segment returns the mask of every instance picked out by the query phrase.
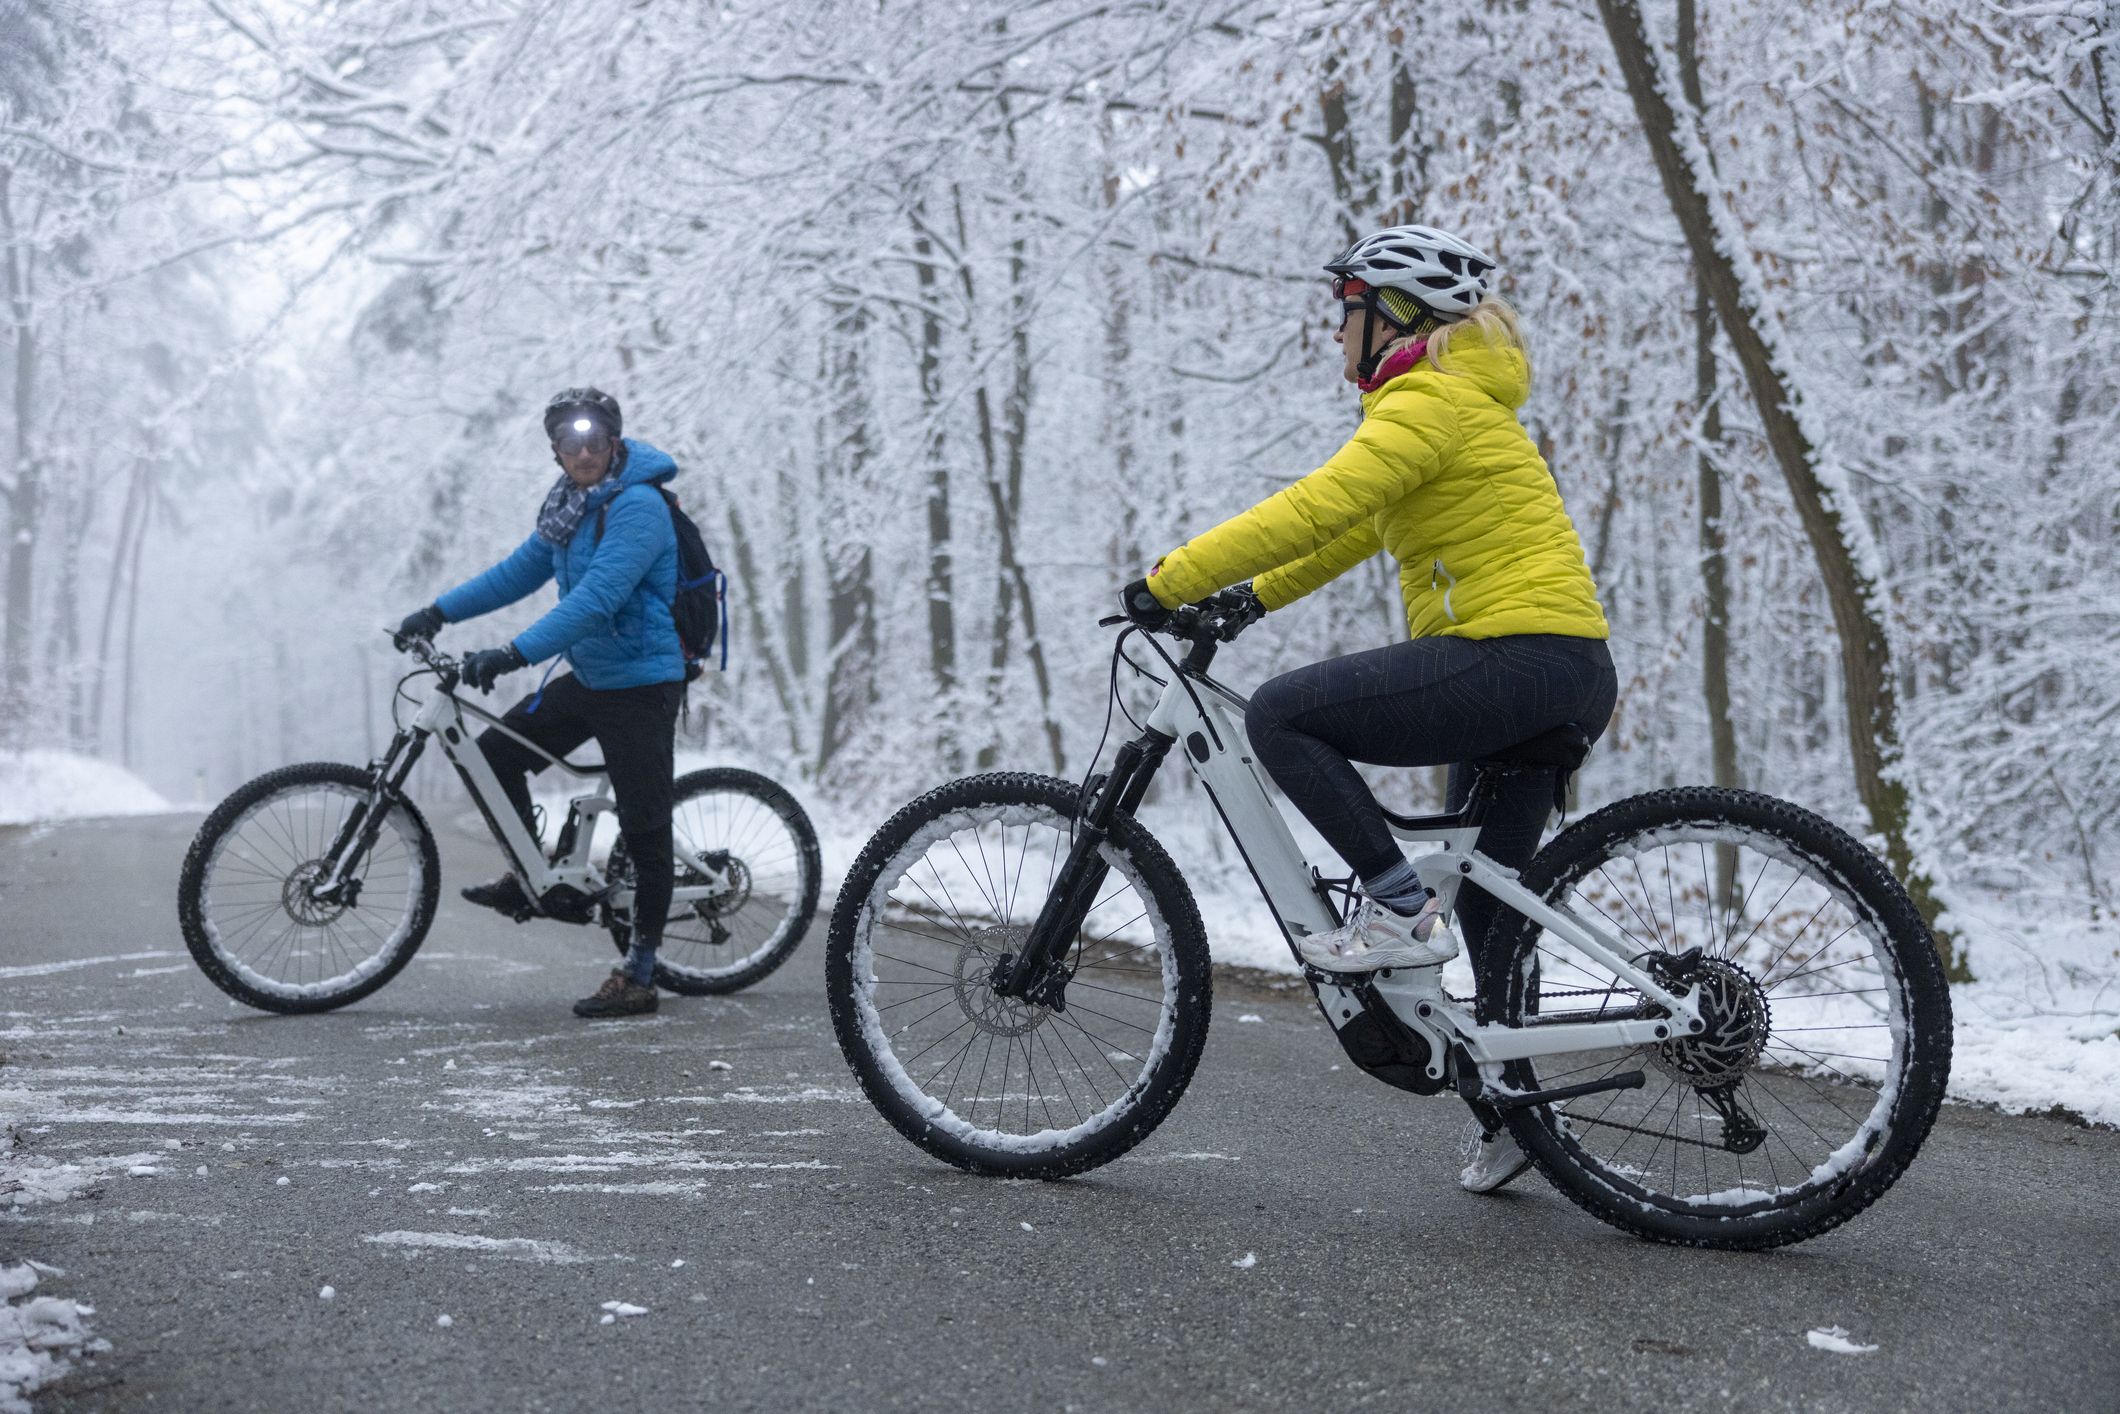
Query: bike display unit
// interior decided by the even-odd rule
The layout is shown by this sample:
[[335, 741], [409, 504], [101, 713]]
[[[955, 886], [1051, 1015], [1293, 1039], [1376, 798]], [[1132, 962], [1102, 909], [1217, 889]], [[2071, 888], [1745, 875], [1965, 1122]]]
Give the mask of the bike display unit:
[[[252, 1006], [279, 1012], [315, 1012], [347, 1005], [381, 988], [411, 960], [432, 926], [439, 895], [439, 858], [431, 829], [404, 787], [430, 742], [454, 767], [530, 902], [515, 918], [603, 925], [622, 954], [631, 941], [632, 877], [622, 835], [601, 865], [592, 856], [598, 823], [617, 806], [602, 784], [603, 764], [557, 757], [508, 727], [500, 717], [458, 695], [460, 664], [420, 638], [404, 645], [420, 666], [399, 682], [393, 711], [417, 678], [432, 686], [381, 756], [364, 767], [320, 762], [281, 767], [241, 786], [209, 814], [187, 853], [179, 881], [179, 915], [187, 945], [201, 968], [223, 991]], [[771, 973], [799, 946], [818, 905], [821, 868], [815, 831], [798, 802], [780, 785], [754, 772], [721, 766], [687, 773], [674, 782], [673, 826], [675, 875], [654, 981], [667, 990], [693, 995], [736, 991]], [[473, 734], [475, 722], [498, 729], [580, 783], [550, 855], [513, 807]]]
[[[1506, 772], [1572, 772], [1589, 745], [1580, 729], [1560, 728], [1479, 762], [1464, 810], [1389, 821], [1449, 913], [1468, 884], [1506, 905], [1474, 954], [1475, 996], [1449, 996], [1435, 967], [1343, 975], [1296, 963], [1349, 1059], [1369, 1074], [1415, 1094], [1455, 1093], [1491, 1131], [1505, 1128], [1555, 1186], [1601, 1219], [1651, 1240], [1734, 1248], [1769, 1247], [1814, 1236], [1857, 1214], [1894, 1183], [1927, 1135], [1946, 1088], [1951, 1042], [1950, 998], [1932, 938], [1902, 888], [1870, 850], [1816, 814], [1760, 794], [1703, 787], [1660, 790], [1607, 805], [1554, 837], [1521, 872], [1498, 865], [1475, 848], [1492, 782]], [[1238, 605], [1214, 601], [1178, 612], [1165, 632], [1187, 645], [1181, 661], [1129, 626], [1114, 646], [1111, 695], [1123, 662], [1162, 689], [1136, 735], [1085, 785], [1014, 772], [956, 780], [906, 805], [875, 834], [851, 871], [830, 923], [826, 977], [840, 1046], [872, 1103], [904, 1135], [937, 1157], [979, 1173], [1056, 1179], [1111, 1162], [1150, 1134], [1181, 1097], [1205, 1044], [1213, 988], [1205, 932], [1183, 875], [1136, 815], [1159, 768], [1175, 751], [1235, 844], [1287, 946], [1338, 926], [1351, 881], [1328, 879], [1306, 860], [1248, 747], [1242, 697], [1207, 675], [1218, 648], [1245, 628]], [[1167, 675], [1152, 674], [1124, 652], [1135, 635], [1155, 647]]]

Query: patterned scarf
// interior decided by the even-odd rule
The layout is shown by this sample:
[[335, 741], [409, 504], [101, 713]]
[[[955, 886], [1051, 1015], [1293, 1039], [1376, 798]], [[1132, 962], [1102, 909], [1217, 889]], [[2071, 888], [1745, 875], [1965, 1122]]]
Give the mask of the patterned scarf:
[[585, 514], [589, 497], [595, 487], [580, 487], [564, 471], [547, 495], [537, 521], [537, 533], [541, 539], [557, 547], [564, 547], [571, 541]]

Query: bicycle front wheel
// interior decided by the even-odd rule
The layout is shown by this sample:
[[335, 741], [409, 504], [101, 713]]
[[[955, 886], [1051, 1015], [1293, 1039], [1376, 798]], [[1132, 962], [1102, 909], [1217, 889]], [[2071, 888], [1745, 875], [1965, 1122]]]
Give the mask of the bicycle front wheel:
[[[1633, 797], [1596, 812], [1549, 843], [1522, 874], [1523, 885], [1552, 905], [1618, 935], [1639, 967], [1699, 996], [1706, 1031], [1636, 1048], [1549, 1056], [1513, 1063], [1504, 1074], [1514, 1090], [1557, 1088], [1639, 1070], [1647, 1084], [1509, 1112], [1509, 1130], [1557, 1187], [1600, 1219], [1653, 1241], [1756, 1250], [1807, 1239], [1845, 1222], [1885, 1193], [1929, 1133], [1945, 1091], [1953, 1036], [1949, 990], [1932, 936], [1903, 889], [1874, 854], [1830, 822], [1786, 802], [1730, 789], [1682, 788]], [[1654, 1012], [1645, 999], [1602, 963], [1532, 921], [1511, 912], [1490, 949], [1481, 1000], [1509, 1025], [1534, 1026]]]
[[996, 995], [991, 979], [1003, 956], [1020, 951], [1069, 852], [1078, 793], [1073, 783], [1013, 772], [954, 781], [905, 806], [869, 841], [847, 879], [832, 918], [826, 963], [828, 997], [838, 1042], [869, 1099], [901, 1133], [931, 1154], [974, 1173], [1056, 1179], [1110, 1162], [1152, 1132], [1181, 1096], [1203, 1048], [1211, 1009], [1211, 975], [1204, 931], [1188, 887], [1162, 847], [1133, 819], [1119, 818], [1100, 853], [1110, 871], [1071, 946], [1062, 1007], [1037, 1005]]
[[400, 972], [421, 945], [435, 915], [439, 885], [438, 855], [431, 831], [409, 801], [384, 802], [384, 817], [372, 847], [346, 870], [347, 887], [328, 898], [317, 893], [332, 867], [328, 855], [352, 815], [370, 803], [373, 783], [367, 770], [339, 763], [305, 763], [269, 772], [239, 788], [207, 817], [184, 859], [179, 885], [179, 917], [188, 948], [204, 973], [223, 991], [253, 1007], [289, 1014], [338, 1008], [373, 993]]

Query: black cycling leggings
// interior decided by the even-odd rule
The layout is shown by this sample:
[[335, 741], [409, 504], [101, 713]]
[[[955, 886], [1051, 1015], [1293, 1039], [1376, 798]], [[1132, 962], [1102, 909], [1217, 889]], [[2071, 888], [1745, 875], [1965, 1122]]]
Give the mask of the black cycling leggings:
[[[590, 689], [570, 673], [555, 677], [536, 695], [515, 705], [502, 719], [509, 728], [556, 755], [566, 755], [594, 735], [607, 768], [621, 830], [636, 871], [634, 916], [641, 945], [657, 945], [673, 887], [673, 808], [674, 732], [686, 685], [672, 682], [609, 690]], [[545, 759], [491, 727], [478, 740], [516, 811], [529, 823], [532, 813], [527, 773], [546, 769]]]
[[[1558, 635], [1521, 635], [1490, 639], [1427, 637], [1309, 665], [1266, 682], [1251, 699], [1245, 725], [1258, 760], [1331, 846], [1365, 879], [1379, 877], [1405, 858], [1373, 795], [1351, 761], [1396, 767], [1450, 764], [1449, 809], [1461, 808], [1471, 787], [1470, 761], [1572, 722], [1594, 739], [1603, 733], [1616, 701], [1616, 675], [1605, 641]], [[1534, 853], [1552, 805], [1553, 781], [1550, 772], [1530, 771], [1500, 778], [1476, 847], [1497, 864], [1519, 869]], [[1488, 895], [1475, 888], [1460, 891], [1456, 911], [1468, 943], [1477, 948], [1499, 907]]]

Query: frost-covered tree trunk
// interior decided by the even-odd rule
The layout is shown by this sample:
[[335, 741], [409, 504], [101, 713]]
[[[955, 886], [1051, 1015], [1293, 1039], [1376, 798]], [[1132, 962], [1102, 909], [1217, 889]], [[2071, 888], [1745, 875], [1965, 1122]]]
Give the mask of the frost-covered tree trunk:
[[30, 248], [17, 213], [13, 171], [0, 166], [0, 241], [5, 247], [4, 269], [14, 346], [11, 404], [14, 430], [6, 528], [5, 627], [0, 643], [0, 730], [9, 746], [20, 750], [32, 725], [31, 710], [34, 567], [43, 497], [39, 460], [34, 439], [39, 344], [35, 322]]
[[[1702, 664], [1703, 692], [1710, 733], [1711, 778], [1716, 785], [1732, 789], [1741, 785], [1730, 691], [1730, 588], [1720, 459], [1723, 439], [1712, 294], [1700, 269], [1694, 271], [1695, 402], [1700, 415], [1697, 463], [1700, 564], [1703, 585]], [[1678, 0], [1677, 57], [1683, 92], [1695, 112], [1705, 109], [1699, 75], [1696, 0]], [[1735, 902], [1736, 847], [1719, 844], [1715, 856], [1716, 907], [1727, 914]]]
[[[841, 514], [825, 520], [828, 585], [826, 613], [827, 639], [816, 763], [819, 773], [826, 773], [857, 732], [865, 728], [875, 699], [877, 638], [872, 525], [861, 514]], [[836, 443], [827, 458], [826, 501], [843, 506], [860, 505], [873, 449], [872, 407], [855, 337], [867, 321], [855, 312], [842, 322], [848, 334], [847, 344], [829, 360], [827, 376], [835, 407], [831, 431]]]
[[[1598, 0], [1599, 9], [1670, 204], [1746, 377], [1773, 456], [1785, 479], [1816, 558], [1840, 640], [1842, 673], [1856, 785], [1890, 861], [1933, 929], [1941, 910], [1925, 865], [1916, 857], [1912, 842], [1908, 783], [1904, 780], [1896, 694], [1877, 549], [1840, 469], [1825, 467], [1799, 414], [1798, 402], [1778, 352], [1782, 331], [1756, 290], [1756, 278], [1732, 213], [1720, 209], [1719, 184], [1697, 112], [1689, 104], [1682, 115], [1671, 101], [1635, 0]], [[1949, 934], [1938, 932], [1937, 943], [1954, 978], [1971, 977]]]
[[919, 306], [918, 372], [923, 420], [921, 445], [925, 474], [927, 549], [926, 601], [930, 672], [936, 699], [943, 709], [938, 720], [937, 754], [952, 773], [958, 768], [957, 669], [951, 492], [942, 379], [943, 324], [939, 301], [940, 285], [932, 236], [926, 229], [923, 210], [916, 206], [913, 244], [915, 283]]
[[98, 749], [107, 753], [106, 695], [109, 683], [118, 676], [118, 665], [113, 658], [113, 631], [120, 614], [121, 594], [129, 574], [137, 574], [139, 542], [145, 538], [151, 499], [152, 462], [145, 456], [137, 458], [128, 483], [106, 585], [95, 654], [90, 674], [89, 724]]

